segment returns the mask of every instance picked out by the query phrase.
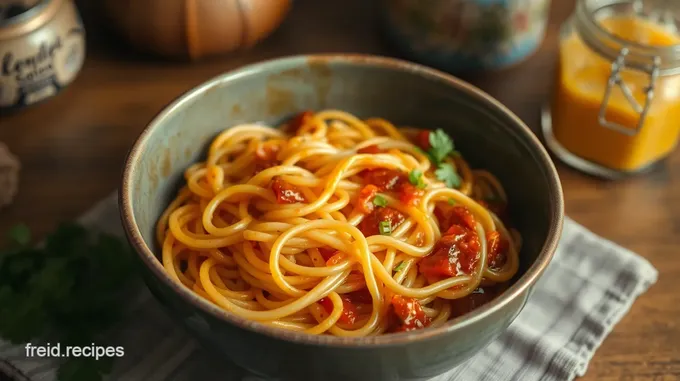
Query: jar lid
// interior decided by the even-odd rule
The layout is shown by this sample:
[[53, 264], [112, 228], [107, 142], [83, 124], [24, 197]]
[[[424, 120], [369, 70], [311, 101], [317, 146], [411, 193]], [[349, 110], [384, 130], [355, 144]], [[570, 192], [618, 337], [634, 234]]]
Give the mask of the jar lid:
[[5, 27], [21, 23], [29, 19], [40, 12], [51, 0], [9, 0], [0, 5], [0, 27]]
[[622, 55], [626, 55], [626, 66], [647, 72], [657, 71], [659, 75], [671, 75], [680, 73], [680, 44], [662, 46], [649, 44], [633, 39], [627, 39], [608, 30], [602, 25], [602, 20], [615, 17], [629, 17], [646, 21], [656, 25], [672, 34], [677, 35], [680, 41], [680, 1], [656, 0], [579, 0], [576, 11], [576, 20], [580, 25], [581, 36], [586, 44], [596, 51], [613, 61]]

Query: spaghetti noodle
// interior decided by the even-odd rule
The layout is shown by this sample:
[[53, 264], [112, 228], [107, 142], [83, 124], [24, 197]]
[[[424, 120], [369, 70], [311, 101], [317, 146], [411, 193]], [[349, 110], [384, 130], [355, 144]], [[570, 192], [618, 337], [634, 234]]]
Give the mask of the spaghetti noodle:
[[470, 169], [461, 155], [454, 150], [453, 141], [441, 130], [398, 129], [384, 118], [361, 120], [345, 111], [327, 110], [316, 113], [302, 112], [279, 129], [257, 124], [242, 124], [226, 130], [213, 140], [205, 162], [198, 163], [185, 170], [186, 183], [157, 222], [157, 240], [162, 249], [162, 264], [174, 280], [231, 313], [278, 327], [310, 333], [343, 336], [364, 336], [438, 326], [492, 299], [509, 284], [519, 266], [520, 235], [505, 226], [506, 194], [496, 178], [487, 171]]

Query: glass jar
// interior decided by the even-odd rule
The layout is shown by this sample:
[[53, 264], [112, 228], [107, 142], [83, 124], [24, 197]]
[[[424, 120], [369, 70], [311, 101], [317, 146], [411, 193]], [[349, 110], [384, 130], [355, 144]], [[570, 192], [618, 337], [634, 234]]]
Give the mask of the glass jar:
[[57, 94], [74, 80], [83, 65], [85, 54], [85, 34], [79, 14], [73, 0], [6, 0], [4, 3], [0, 0], [0, 111], [20, 109], [47, 99]]
[[578, 0], [575, 12], [562, 28], [559, 45], [559, 57], [552, 103], [543, 112], [543, 130], [548, 148], [567, 164], [585, 172], [607, 178], [615, 178], [643, 171], [670, 154], [676, 146], [680, 131], [680, 1], [600, 0]]

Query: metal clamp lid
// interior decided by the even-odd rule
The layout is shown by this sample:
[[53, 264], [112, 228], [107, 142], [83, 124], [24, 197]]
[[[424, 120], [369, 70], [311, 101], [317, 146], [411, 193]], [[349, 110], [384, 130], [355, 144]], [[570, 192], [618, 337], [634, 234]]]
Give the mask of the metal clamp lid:
[[[621, 77], [621, 71], [626, 68], [626, 58], [629, 52], [628, 47], [623, 47], [620, 51], [618, 57], [612, 63], [611, 68], [611, 72], [601, 105], [598, 120], [601, 126], [629, 136], [633, 136], [639, 133], [643, 126], [654, 96], [654, 91], [656, 82], [659, 76], [659, 67], [661, 62], [661, 58], [657, 56], [653, 57], [652, 64], [646, 72], [650, 77], [649, 85], [644, 89], [645, 97], [644, 104], [640, 105], [633, 95], [631, 90]], [[619, 87], [628, 102], [639, 115], [638, 122], [635, 128], [626, 127], [618, 123], [607, 120], [606, 115], [607, 106], [613, 89], [615, 85]]]

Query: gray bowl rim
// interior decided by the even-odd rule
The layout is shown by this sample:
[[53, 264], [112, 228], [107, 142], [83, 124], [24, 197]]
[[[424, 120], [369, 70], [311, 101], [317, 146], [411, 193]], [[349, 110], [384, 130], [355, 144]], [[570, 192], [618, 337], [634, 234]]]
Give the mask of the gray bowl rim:
[[[176, 293], [186, 302], [219, 320], [239, 328], [294, 343], [330, 347], [359, 347], [363, 348], [395, 346], [427, 340], [461, 330], [501, 310], [530, 290], [544, 272], [552, 259], [562, 232], [564, 213], [563, 191], [557, 171], [549, 155], [538, 139], [519, 117], [494, 98], [475, 86], [441, 71], [403, 60], [375, 55], [335, 53], [294, 55], [257, 62], [220, 74], [189, 90], [177, 98], [156, 115], [135, 141], [126, 158], [122, 175], [122, 183], [119, 189], [119, 211], [125, 232], [135, 251], [153, 275]], [[303, 66], [311, 62], [338, 63], [354, 66], [374, 67], [411, 73], [456, 88], [487, 107], [499, 110], [513, 123], [515, 128], [529, 144], [548, 176], [551, 202], [549, 231], [543, 246], [535, 261], [517, 281], [493, 301], [462, 316], [451, 320], [439, 327], [392, 334], [363, 337], [340, 337], [329, 335], [315, 335], [273, 327], [235, 315], [204, 299], [185, 287], [172, 280], [143, 238], [135, 219], [133, 209], [134, 175], [142, 153], [150, 142], [153, 131], [162, 128], [164, 122], [185, 105], [192, 102], [211, 89], [247, 75], [263, 75], [280, 67]]]

